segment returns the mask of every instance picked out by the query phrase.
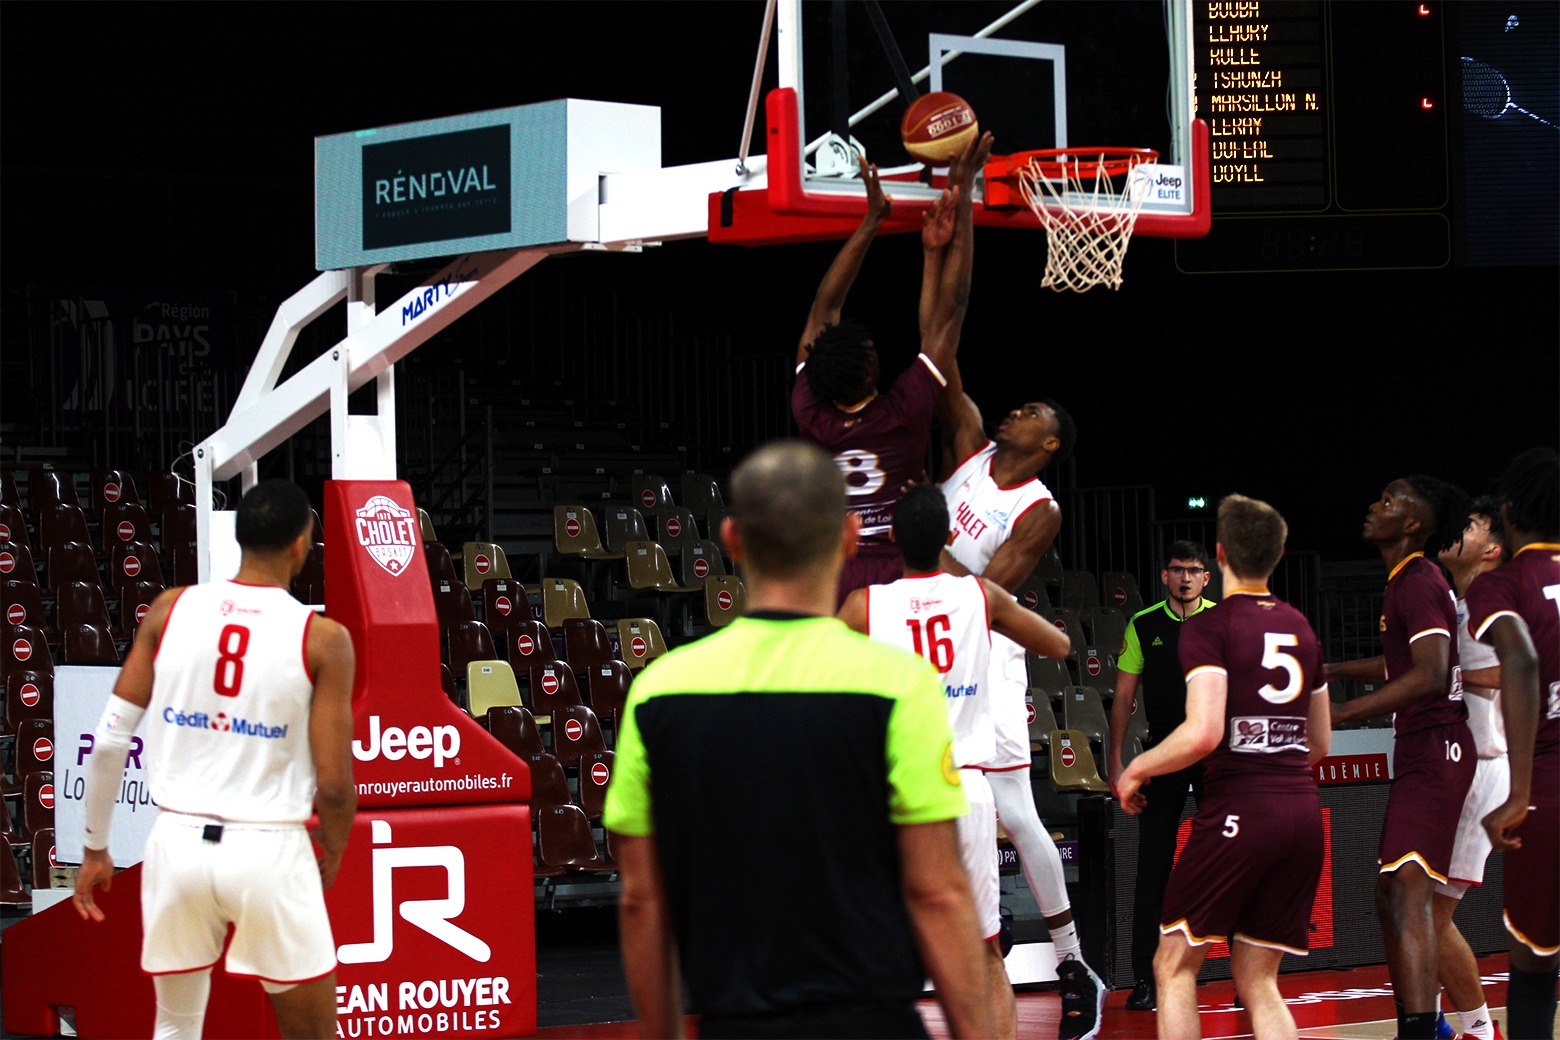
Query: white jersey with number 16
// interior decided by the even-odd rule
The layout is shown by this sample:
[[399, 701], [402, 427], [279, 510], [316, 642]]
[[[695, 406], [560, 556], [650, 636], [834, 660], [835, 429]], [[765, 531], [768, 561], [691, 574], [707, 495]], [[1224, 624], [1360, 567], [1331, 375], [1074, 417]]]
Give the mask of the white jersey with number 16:
[[938, 671], [945, 687], [956, 765], [962, 768], [985, 763], [995, 752], [995, 733], [989, 686], [991, 632], [985, 590], [979, 578], [938, 573], [905, 578], [890, 584], [867, 587], [868, 636], [901, 647], [927, 659]]
[[317, 784], [308, 736], [314, 684], [307, 667], [307, 633], [314, 613], [281, 587], [216, 582], [184, 588], [169, 612], [155, 657], [153, 689], [144, 724], [150, 792], [161, 809], [237, 822], [296, 823], [308, 821]]

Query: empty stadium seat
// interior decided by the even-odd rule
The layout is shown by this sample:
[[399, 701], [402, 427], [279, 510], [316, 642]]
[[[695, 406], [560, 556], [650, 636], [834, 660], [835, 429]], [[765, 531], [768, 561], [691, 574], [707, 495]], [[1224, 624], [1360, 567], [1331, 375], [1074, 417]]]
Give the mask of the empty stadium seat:
[[151, 471], [148, 475], [148, 502], [150, 514], [155, 517], [161, 517], [167, 507], [181, 503], [194, 505], [195, 501], [193, 482], [182, 479], [170, 471]]
[[586, 689], [592, 709], [600, 720], [609, 721], [614, 727], [618, 725], [632, 680], [632, 673], [627, 664], [619, 660], [612, 660], [592, 666], [586, 673]]
[[433, 587], [433, 595], [436, 614], [441, 630], [446, 630], [458, 622], [475, 621], [476, 617], [472, 602], [466, 586], [458, 581], [445, 580], [435, 583]]
[[159, 521], [159, 542], [164, 552], [171, 552], [174, 546], [197, 540], [197, 510], [193, 504], [177, 502], [166, 506], [161, 513], [153, 512], [150, 515]]
[[153, 602], [166, 589], [162, 584], [148, 581], [141, 581], [120, 588], [119, 628], [120, 634], [126, 637], [133, 638], [141, 622], [149, 611]]
[[582, 703], [575, 678], [569, 666], [562, 662], [533, 662], [529, 672], [529, 688], [531, 707], [537, 717], [552, 717], [561, 708]]
[[164, 582], [160, 561], [153, 547], [149, 543], [132, 541], [113, 545], [110, 555], [110, 579], [112, 588], [116, 591], [140, 581]]
[[55, 757], [53, 720], [33, 718], [20, 721], [16, 726], [15, 774], [18, 779], [32, 774], [49, 773], [53, 770]]
[[1114, 654], [1119, 654], [1124, 644], [1124, 640], [1127, 617], [1118, 607], [1096, 607], [1083, 613], [1082, 618], [1089, 644]]
[[53, 671], [34, 669], [18, 669], [5, 675], [5, 711], [3, 733], [14, 733], [22, 722], [33, 719], [52, 721], [54, 712]]
[[1042, 657], [1031, 653], [1026, 655], [1029, 684], [1030, 689], [1044, 694], [1047, 699], [1059, 699], [1072, 683], [1066, 664], [1062, 659]]
[[[497, 706], [489, 708], [486, 717], [487, 725], [491, 735], [517, 756], [529, 760], [529, 756], [542, 754], [545, 750], [541, 735], [531, 712], [523, 706]], [[533, 790], [537, 781], [533, 775]]]
[[23, 580], [38, 585], [38, 577], [30, 549], [23, 543], [13, 542], [0, 542], [0, 578]]
[[57, 503], [45, 509], [41, 514], [38, 526], [40, 543], [47, 549], [70, 542], [91, 543], [91, 537], [85, 516], [78, 506]]
[[1082, 685], [1093, 686], [1104, 698], [1113, 697], [1115, 692], [1117, 677], [1116, 655], [1095, 647], [1089, 647], [1074, 656], [1074, 666], [1077, 670]]
[[31, 846], [31, 865], [32, 883], [34, 888], [49, 888], [52, 884], [52, 868], [55, 857], [55, 830], [51, 827], [38, 829], [33, 835]]
[[136, 503], [117, 503], [106, 506], [98, 515], [101, 519], [99, 539], [100, 550], [106, 557], [116, 543], [136, 541], [151, 543], [152, 533], [149, 520], [143, 507]]
[[22, 837], [11, 816], [7, 798], [0, 798], [0, 842], [8, 846], [25, 844], [27, 840]]
[[11, 845], [7, 843], [0, 843], [0, 905], [23, 906], [32, 906], [32, 895], [23, 885]]
[[95, 583], [69, 582], [56, 589], [56, 617], [59, 630], [63, 631], [70, 627], [82, 624], [97, 625], [106, 631], [111, 627], [102, 588]]
[[521, 707], [523, 703], [513, 670], [507, 662], [501, 660], [469, 661], [466, 672], [468, 700], [471, 714], [479, 718], [487, 716], [491, 708], [504, 706]]
[[473, 661], [491, 661], [497, 659], [496, 649], [487, 626], [475, 620], [457, 621], [446, 629], [448, 648], [448, 663], [453, 674], [461, 677], [466, 674], [468, 664]]
[[41, 525], [41, 517], [56, 505], [63, 504], [80, 507], [74, 492], [73, 482], [57, 472], [35, 468], [29, 471], [27, 499], [30, 515], [35, 525]]
[[1049, 618], [1056, 627], [1064, 632], [1070, 639], [1073, 653], [1079, 653], [1086, 648], [1085, 632], [1079, 614], [1072, 608], [1052, 608], [1049, 614]]
[[624, 550], [627, 567], [628, 583], [631, 589], [675, 593], [699, 592], [701, 586], [683, 586], [678, 583], [662, 546], [657, 542], [640, 540], [626, 543]]
[[507, 652], [509, 662], [529, 674], [530, 665], [537, 662], [549, 662], [557, 660], [556, 649], [551, 636], [544, 624], [533, 620], [526, 619], [509, 624], [507, 630]]
[[73, 665], [119, 665], [121, 661], [111, 633], [107, 625], [89, 624], [62, 625], [63, 663]]
[[568, 618], [588, 618], [590, 614], [583, 590], [577, 581], [565, 578], [544, 578], [542, 582], [542, 595], [545, 626], [551, 630], [560, 630]]
[[579, 803], [588, 819], [595, 820], [602, 816], [606, 792], [614, 765], [614, 754], [609, 751], [595, 751], [582, 756], [579, 762]]
[[459, 704], [459, 692], [452, 673], [448, 665], [441, 661], [440, 665], [441, 673], [441, 688], [448, 698], [454, 703]]
[[1058, 791], [1105, 793], [1110, 791], [1109, 785], [1100, 775], [1086, 735], [1076, 730], [1059, 730], [1052, 733], [1049, 760], [1052, 786]]
[[100, 516], [107, 507], [123, 504], [140, 504], [140, 499], [134, 479], [125, 471], [110, 469], [97, 469], [92, 471], [89, 482], [90, 486], [89, 508], [93, 516]]
[[617, 622], [621, 658], [632, 670], [638, 670], [666, 652], [666, 646], [658, 625], [650, 618], [624, 618]]
[[674, 505], [669, 485], [663, 477], [653, 474], [635, 474], [630, 477], [631, 497], [634, 504], [646, 514], [652, 514], [665, 507]]
[[705, 525], [706, 537], [716, 538], [716, 531], [709, 521], [712, 515], [718, 516], [724, 514], [724, 504], [716, 481], [707, 474], [690, 471], [684, 473], [681, 483], [681, 505], [691, 511]]
[[630, 506], [610, 506], [603, 511], [604, 541], [606, 548], [615, 553], [625, 553], [630, 543], [648, 541], [649, 534], [640, 511]]
[[426, 510], [420, 507], [417, 510], [419, 519], [420, 537], [425, 542], [437, 542], [438, 538], [431, 518]]
[[512, 575], [503, 549], [495, 543], [483, 542], [466, 542], [463, 547], [463, 580], [467, 587], [480, 587], [485, 579], [491, 577], [510, 578]]
[[1104, 605], [1120, 608], [1128, 617], [1144, 608], [1144, 602], [1134, 576], [1125, 572], [1103, 572], [1102, 577], [1102, 601]]
[[703, 584], [707, 578], [724, 576], [727, 572], [720, 549], [712, 539], [685, 539], [678, 565], [678, 573], [682, 586], [695, 586]]
[[441, 580], [459, 580], [448, 550], [442, 543], [428, 541], [424, 543], [425, 559], [431, 582], [436, 583]]
[[62, 585], [74, 581], [83, 581], [97, 585], [101, 582], [95, 555], [89, 545], [84, 542], [71, 541], [51, 547], [48, 551], [48, 587], [53, 591]]
[[597, 560], [619, 559], [622, 554], [605, 548], [593, 514], [590, 509], [582, 505], [556, 505], [553, 510], [554, 545], [557, 552], [563, 556]]
[[7, 675], [16, 671], [29, 670], [53, 673], [53, 664], [43, 630], [30, 625], [6, 624], [4, 642], [0, 646], [0, 669]]
[[1032, 693], [1026, 695], [1026, 710], [1031, 751], [1049, 750], [1052, 732], [1061, 729], [1057, 722], [1050, 699], [1045, 696]]
[[531, 773], [531, 792], [530, 805], [534, 815], [559, 805], [569, 805], [572, 801], [567, 781], [562, 767], [554, 756], [544, 752], [524, 756]]
[[496, 639], [507, 633], [518, 622], [530, 619], [526, 593], [522, 584], [511, 578], [489, 578], [483, 582], [478, 594], [483, 605], [483, 619]]
[[25, 517], [21, 509], [9, 503], [0, 503], [0, 543], [13, 542], [31, 548], [31, 543], [26, 526]]
[[566, 767], [578, 765], [583, 755], [605, 750], [605, 743], [597, 716], [590, 708], [582, 704], [560, 706], [552, 718], [553, 753], [562, 765]]
[[1129, 764], [1131, 760], [1145, 748], [1149, 737], [1149, 726], [1146, 712], [1139, 700], [1129, 715], [1126, 736], [1123, 742], [1122, 762], [1123, 766]]
[[0, 503], [11, 505], [19, 508], [21, 504], [21, 496], [12, 471], [8, 469], [0, 470]]
[[1014, 596], [1021, 605], [1032, 611], [1043, 613], [1052, 607], [1045, 582], [1036, 574], [1032, 574], [1020, 586]]
[[611, 872], [614, 868], [611, 863], [602, 858], [591, 834], [587, 817], [580, 807], [570, 804], [543, 810], [538, 814], [539, 845], [542, 862], [550, 867], [564, 867], [575, 871], [591, 873]]
[[614, 659], [606, 629], [599, 621], [588, 618], [571, 618], [565, 620], [563, 627], [565, 651], [565, 658], [570, 668], [577, 674], [583, 674], [591, 667]]
[[704, 587], [704, 596], [707, 616], [710, 626], [723, 627], [744, 614], [747, 610], [745, 587], [741, 580], [732, 575], [709, 578]]
[[700, 539], [700, 533], [697, 521], [692, 512], [685, 508], [668, 504], [658, 508], [655, 513], [657, 538], [670, 555], [679, 555], [683, 550], [683, 544]]
[[1037, 563], [1034, 574], [1047, 584], [1061, 586], [1064, 572], [1059, 553], [1053, 544], [1042, 555]]
[[165, 538], [164, 545], [171, 558], [172, 575], [170, 584], [174, 586], [183, 586], [197, 584], [199, 580], [199, 569], [198, 546], [194, 540], [173, 543], [170, 548]]
[[1062, 723], [1067, 729], [1081, 732], [1091, 740], [1099, 743], [1102, 748], [1109, 748], [1109, 724], [1098, 690], [1091, 686], [1074, 686], [1064, 694]]
[[54, 828], [54, 790], [52, 769], [27, 774], [23, 786], [22, 823], [29, 836], [41, 830]]
[[50, 627], [45, 614], [41, 590], [35, 583], [14, 579], [6, 579], [0, 587], [0, 601], [4, 608], [3, 616], [6, 622], [12, 624], [26, 624], [47, 631]]
[[1081, 612], [1100, 605], [1097, 586], [1093, 574], [1084, 570], [1064, 571], [1062, 585], [1062, 605]]

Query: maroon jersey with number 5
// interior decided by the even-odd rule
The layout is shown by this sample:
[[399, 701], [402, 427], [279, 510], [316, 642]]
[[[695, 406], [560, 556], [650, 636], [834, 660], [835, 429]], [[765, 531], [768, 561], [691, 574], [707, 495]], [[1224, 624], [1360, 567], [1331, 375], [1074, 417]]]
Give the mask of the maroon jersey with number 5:
[[1307, 723], [1312, 694], [1325, 688], [1322, 654], [1318, 640], [1303, 614], [1272, 595], [1234, 592], [1220, 603], [1185, 620], [1179, 637], [1179, 657], [1188, 682], [1204, 671], [1227, 675], [1224, 740], [1204, 761], [1204, 787], [1209, 794], [1274, 793], [1315, 790], [1316, 782], [1308, 764]]
[[1508, 564], [1476, 577], [1467, 594], [1469, 632], [1485, 642], [1491, 625], [1501, 616], [1516, 616], [1526, 623], [1538, 660], [1540, 708], [1534, 753], [1534, 792], [1539, 794], [1539, 777], [1551, 778], [1560, 772], [1560, 543], [1532, 543], [1519, 550]]
[[1384, 598], [1381, 626], [1384, 657], [1388, 681], [1405, 675], [1413, 668], [1412, 645], [1420, 639], [1438, 634], [1449, 639], [1448, 662], [1444, 691], [1399, 710], [1393, 719], [1396, 736], [1467, 720], [1467, 712], [1462, 693], [1456, 632], [1457, 614], [1455, 597], [1439, 566], [1418, 552], [1402, 560], [1390, 574]]
[[946, 380], [924, 353], [897, 378], [891, 388], [850, 412], [829, 401], [820, 400], [812, 391], [802, 366], [798, 366], [792, 398], [793, 415], [802, 438], [818, 445], [831, 454], [845, 477], [848, 509], [860, 517], [864, 537], [887, 540], [894, 512], [906, 484], [926, 480], [925, 462], [936, 403]]

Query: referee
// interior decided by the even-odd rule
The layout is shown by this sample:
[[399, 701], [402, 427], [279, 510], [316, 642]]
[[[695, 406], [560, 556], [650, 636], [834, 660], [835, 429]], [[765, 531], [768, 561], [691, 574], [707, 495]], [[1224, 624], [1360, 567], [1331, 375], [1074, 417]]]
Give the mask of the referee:
[[[1162, 579], [1168, 598], [1134, 615], [1128, 625], [1124, 646], [1118, 662], [1118, 684], [1112, 707], [1108, 769], [1113, 789], [1123, 771], [1122, 750], [1130, 719], [1141, 691], [1149, 729], [1146, 746], [1150, 747], [1173, 732], [1185, 719], [1186, 685], [1178, 654], [1179, 633], [1183, 620], [1215, 604], [1201, 596], [1210, 579], [1207, 551], [1197, 542], [1179, 540], [1168, 545]], [[1173, 863], [1176, 837], [1188, 790], [1200, 799], [1202, 771], [1200, 763], [1179, 772], [1159, 777], [1141, 790], [1148, 802], [1140, 817], [1138, 861], [1132, 931], [1132, 965], [1136, 982], [1125, 1006], [1131, 1010], [1154, 1010], [1157, 1003], [1153, 964], [1160, 942], [1160, 912]]]
[[832, 459], [815, 447], [791, 440], [757, 450], [733, 475], [731, 512], [721, 531], [748, 584], [749, 614], [717, 633], [662, 657], [636, 680], [629, 695], [603, 822], [612, 831], [621, 879], [619, 937], [642, 1036], [682, 1036], [681, 974], [704, 1037], [925, 1037], [915, 1003], [929, 974], [955, 1037], [994, 1036], [992, 1010], [985, 1006], [981, 939], [953, 823], [967, 808], [953, 760], [943, 692], [931, 667], [913, 655], [853, 633], [832, 617], [838, 574], [857, 541], [857, 520], [846, 515], [844, 480]]

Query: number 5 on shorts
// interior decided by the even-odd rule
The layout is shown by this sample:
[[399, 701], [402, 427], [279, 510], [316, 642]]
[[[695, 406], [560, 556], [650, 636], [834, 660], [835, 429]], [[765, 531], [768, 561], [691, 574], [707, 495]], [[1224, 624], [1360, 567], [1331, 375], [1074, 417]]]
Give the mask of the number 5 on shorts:
[[1239, 831], [1239, 814], [1231, 814], [1226, 816], [1225, 826], [1222, 832], [1223, 836], [1227, 838], [1232, 838], [1238, 835]]

